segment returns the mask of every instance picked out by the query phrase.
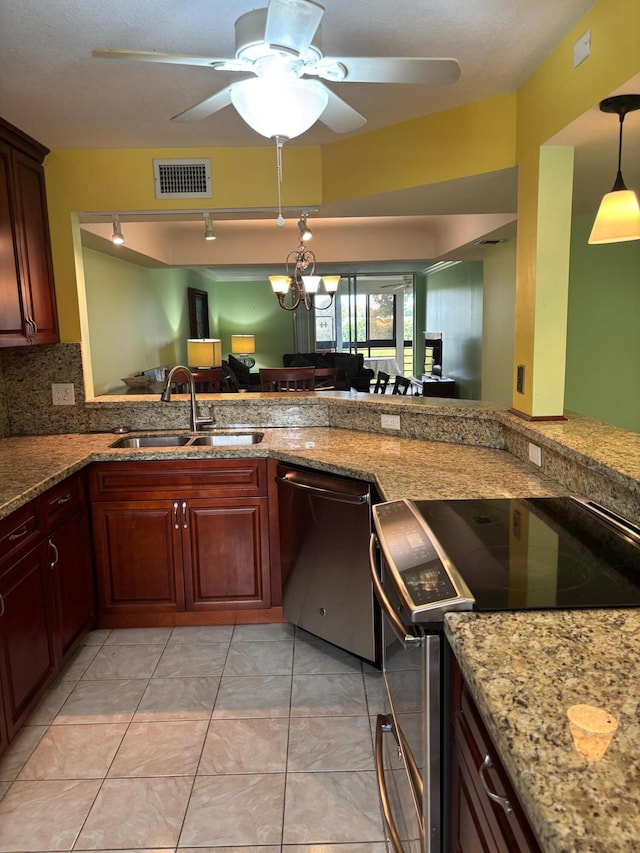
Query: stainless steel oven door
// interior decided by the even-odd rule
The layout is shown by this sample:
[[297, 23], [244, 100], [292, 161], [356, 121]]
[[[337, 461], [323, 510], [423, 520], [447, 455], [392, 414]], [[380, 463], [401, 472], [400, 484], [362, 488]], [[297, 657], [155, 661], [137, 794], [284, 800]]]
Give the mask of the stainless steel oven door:
[[[438, 633], [427, 634], [420, 626], [405, 624], [402, 619], [402, 607], [382, 561], [378, 560], [376, 535], [371, 537], [370, 560], [374, 591], [382, 609], [383, 671], [389, 704], [389, 713], [378, 718], [376, 737], [376, 763], [384, 815], [390, 840], [396, 852], [419, 849], [428, 853], [440, 852], [441, 838], [440, 772], [440, 660], [441, 638]], [[386, 763], [383, 745], [385, 738], [390, 742]]]

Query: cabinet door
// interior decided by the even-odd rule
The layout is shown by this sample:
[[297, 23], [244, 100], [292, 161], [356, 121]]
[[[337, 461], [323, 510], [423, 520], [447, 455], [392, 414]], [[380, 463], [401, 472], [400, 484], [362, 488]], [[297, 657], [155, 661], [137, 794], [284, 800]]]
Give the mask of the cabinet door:
[[52, 268], [43, 170], [40, 164], [20, 151], [14, 151], [13, 156], [13, 177], [15, 196], [15, 214], [17, 241], [19, 254], [23, 309], [27, 316], [26, 332], [29, 343], [56, 343], [59, 339], [56, 307]]
[[168, 501], [95, 502], [92, 507], [94, 545], [100, 614], [171, 612], [184, 609], [184, 592], [182, 576], [181, 529], [178, 516], [180, 503]]
[[12, 737], [31, 709], [41, 689], [54, 674], [56, 667], [52, 625], [53, 601], [49, 566], [46, 557], [46, 543], [41, 543], [0, 575], [0, 593], [2, 600], [0, 622], [0, 645], [1, 649], [0, 670], [8, 735]]
[[64, 657], [71, 649], [78, 638], [93, 625], [95, 617], [95, 595], [89, 535], [88, 520], [86, 510], [82, 510], [74, 515], [52, 533], [48, 539], [50, 565], [53, 575], [56, 599], [56, 643], [59, 656]]
[[189, 501], [186, 507], [186, 519], [184, 557], [186, 610], [209, 610], [235, 608], [258, 608], [270, 606], [267, 498], [231, 498], [212, 501], [200, 500]]
[[24, 341], [24, 332], [18, 264], [14, 236], [13, 212], [10, 197], [10, 147], [0, 141], [0, 343], [11, 344]]

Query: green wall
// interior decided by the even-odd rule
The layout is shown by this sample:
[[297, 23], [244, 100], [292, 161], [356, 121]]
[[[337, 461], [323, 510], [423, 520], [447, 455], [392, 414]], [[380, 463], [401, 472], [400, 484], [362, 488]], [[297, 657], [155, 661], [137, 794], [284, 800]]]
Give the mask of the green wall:
[[484, 285], [483, 300], [482, 335], [481, 398], [485, 401], [511, 405], [513, 388], [516, 254], [516, 240], [514, 239], [487, 249], [483, 264], [483, 281]]
[[89, 323], [90, 346], [95, 396], [122, 386], [121, 378], [158, 366], [184, 362], [186, 355], [186, 341], [189, 336], [187, 287], [208, 290], [211, 307], [213, 281], [201, 274], [188, 268], [149, 269], [94, 250], [84, 249], [83, 256]]
[[464, 262], [434, 273], [427, 273], [426, 326], [428, 331], [443, 332], [443, 375], [455, 379], [457, 398], [481, 400], [482, 326], [483, 302], [483, 266], [481, 262]]
[[291, 313], [280, 308], [267, 278], [257, 281], [215, 282], [210, 300], [210, 307], [216, 335], [222, 340], [223, 358], [230, 352], [231, 334], [254, 334], [256, 339], [255, 366], [254, 371], [261, 367], [282, 367], [282, 354], [293, 351], [293, 318]]
[[593, 218], [575, 216], [572, 223], [565, 398], [565, 408], [635, 432], [640, 432], [640, 241], [590, 246], [587, 241]]

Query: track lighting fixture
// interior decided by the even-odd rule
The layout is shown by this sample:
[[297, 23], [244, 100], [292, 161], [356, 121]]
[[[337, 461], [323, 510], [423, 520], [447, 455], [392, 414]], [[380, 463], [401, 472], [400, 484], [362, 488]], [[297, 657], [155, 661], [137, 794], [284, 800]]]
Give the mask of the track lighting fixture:
[[609, 113], [616, 113], [619, 118], [618, 170], [612, 190], [603, 197], [588, 241], [589, 244], [609, 243], [640, 239], [640, 206], [637, 194], [627, 188], [622, 177], [621, 169], [623, 122], [627, 113], [640, 109], [640, 94], [627, 94], [610, 97], [600, 103], [600, 110]]
[[205, 226], [205, 240], [212, 241], [216, 239], [216, 237], [210, 217], [210, 213], [203, 213], [204, 222]]
[[116, 214], [112, 218], [113, 233], [111, 238], [113, 245], [122, 245], [125, 241], [121, 229], [119, 218]]
[[301, 215], [299, 222], [298, 220], [299, 235], [299, 239], [303, 242], [307, 242], [312, 239], [313, 234], [311, 230], [307, 224], [307, 218], [308, 214], [305, 210]]

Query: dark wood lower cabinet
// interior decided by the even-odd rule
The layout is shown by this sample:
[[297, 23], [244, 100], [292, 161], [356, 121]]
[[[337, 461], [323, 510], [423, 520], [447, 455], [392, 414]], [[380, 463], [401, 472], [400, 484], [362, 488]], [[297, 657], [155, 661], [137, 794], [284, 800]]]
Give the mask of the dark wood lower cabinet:
[[[171, 616], [184, 625], [187, 613], [231, 614], [271, 609], [270, 520], [265, 460], [188, 460], [171, 462], [95, 463], [89, 474], [94, 544], [101, 625], [151, 624], [155, 615], [165, 625]], [[109, 621], [110, 617], [127, 618], [130, 622]]]
[[0, 674], [8, 738], [13, 736], [32, 708], [40, 692], [56, 671], [57, 663], [53, 632], [54, 620], [54, 600], [53, 585], [46, 543], [42, 542], [5, 570], [0, 576], [0, 595], [2, 599], [2, 614], [0, 620]]
[[524, 813], [508, 775], [504, 768], [455, 660], [452, 667], [451, 732], [450, 848], [457, 853], [541, 853], [541, 849]]

